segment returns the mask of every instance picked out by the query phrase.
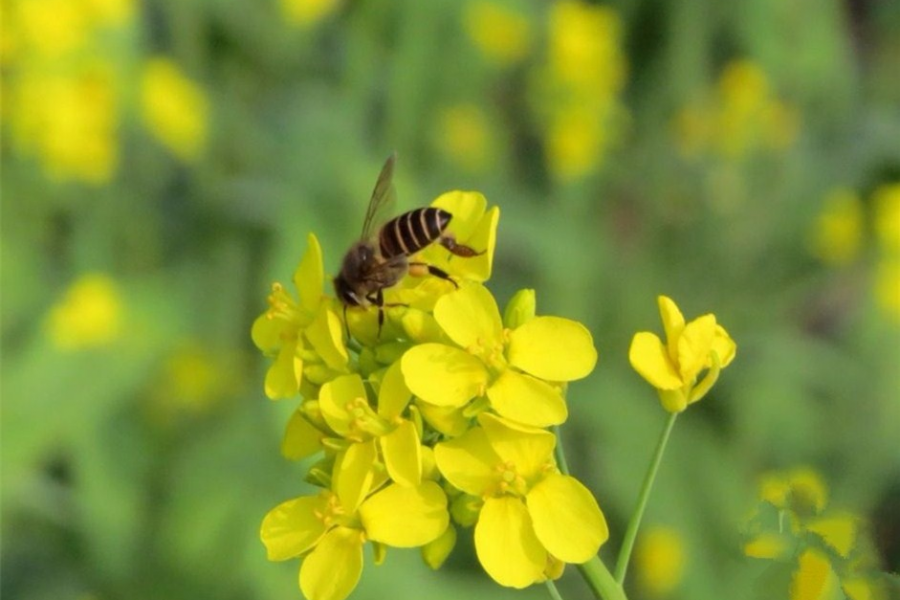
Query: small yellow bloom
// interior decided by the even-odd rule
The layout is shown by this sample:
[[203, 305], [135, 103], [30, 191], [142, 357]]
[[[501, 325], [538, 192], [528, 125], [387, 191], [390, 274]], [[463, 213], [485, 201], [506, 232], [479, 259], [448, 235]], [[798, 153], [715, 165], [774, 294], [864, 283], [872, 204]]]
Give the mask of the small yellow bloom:
[[823, 479], [816, 471], [804, 467], [785, 472], [775, 472], [764, 475], [760, 482], [760, 495], [761, 499], [780, 509], [787, 509], [796, 513], [800, 516], [809, 516], [821, 513], [827, 504], [828, 500], [828, 489]]
[[405, 352], [402, 361], [403, 374], [411, 391], [424, 401], [441, 407], [461, 408], [477, 397], [488, 397], [491, 406], [498, 414], [521, 423], [541, 427], [564, 422], [568, 414], [561, 390], [550, 382], [573, 381], [587, 376], [594, 368], [597, 358], [590, 333], [583, 325], [563, 318], [542, 316], [532, 318], [514, 329], [504, 329], [496, 301], [487, 289], [477, 284], [470, 284], [439, 298], [433, 315], [453, 344], [427, 343], [418, 345]]
[[839, 512], [821, 516], [808, 523], [807, 530], [817, 534], [830, 546], [836, 550], [840, 555], [846, 558], [855, 546], [859, 529], [859, 518], [853, 514]]
[[[707, 314], [687, 323], [675, 303], [665, 296], [659, 296], [658, 303], [666, 335], [665, 343], [655, 334], [648, 332], [637, 333], [633, 338], [629, 352], [629, 359], [633, 368], [646, 380], [657, 389], [664, 408], [673, 413], [682, 412], [689, 405], [700, 400], [710, 389], [718, 377], [720, 370], [728, 366], [735, 356], [736, 346], [722, 326], [718, 325], [714, 314]], [[699, 375], [705, 371], [705, 376], [698, 382]]]
[[343, 340], [343, 329], [336, 302], [324, 296], [324, 276], [321, 247], [316, 237], [310, 233], [308, 240], [308, 247], [292, 279], [299, 293], [299, 302], [292, 297], [281, 283], [274, 283], [268, 299], [269, 307], [253, 324], [251, 335], [255, 345], [267, 355], [276, 357], [267, 372], [264, 389], [270, 399], [286, 398], [297, 394], [305, 377], [318, 386], [348, 371], [349, 356]]
[[530, 25], [527, 17], [519, 11], [505, 5], [492, 1], [479, 0], [469, 4], [465, 16], [466, 31], [473, 42], [485, 57], [499, 64], [508, 65], [517, 62], [525, 57], [529, 49], [531, 38]]
[[744, 552], [748, 557], [767, 559], [777, 559], [785, 556], [791, 547], [792, 541], [788, 536], [776, 533], [770, 533], [766, 532], [758, 535], [746, 543], [744, 547]]
[[658, 526], [649, 529], [639, 537], [635, 553], [635, 561], [636, 573], [641, 586], [651, 597], [665, 597], [675, 590], [683, 579], [687, 557], [684, 541], [677, 530], [667, 527]]
[[480, 108], [470, 103], [447, 108], [440, 114], [437, 138], [436, 142], [442, 153], [453, 163], [470, 172], [477, 172], [491, 168], [495, 152], [493, 134], [489, 120]]
[[124, 317], [123, 300], [117, 285], [110, 277], [102, 274], [89, 274], [81, 277], [68, 289], [63, 299], [52, 308], [46, 319], [46, 324], [51, 341], [59, 350], [70, 351], [106, 345], [116, 340], [121, 335]]
[[858, 195], [852, 190], [840, 189], [834, 191], [827, 197], [821, 212], [816, 220], [810, 245], [812, 254], [829, 265], [847, 265], [858, 257], [862, 246], [864, 225], [864, 212], [862, 202]]
[[420, 547], [435, 540], [447, 529], [449, 522], [446, 496], [437, 483], [428, 480], [415, 488], [391, 484], [375, 492], [362, 502], [345, 498], [340, 491], [324, 491], [320, 495], [299, 497], [283, 503], [271, 510], [264, 519], [260, 531], [261, 540], [266, 547], [269, 560], [280, 561], [305, 555], [300, 569], [299, 586], [308, 600], [344, 600], [353, 590], [359, 581], [363, 567], [363, 546], [367, 540], [400, 548]]
[[441, 472], [448, 481], [467, 494], [483, 499], [474, 534], [477, 555], [486, 572], [502, 586], [523, 588], [546, 579], [551, 557], [567, 563], [581, 564], [593, 557], [608, 537], [608, 528], [603, 514], [589, 490], [574, 478], [559, 473], [553, 462], [552, 454], [556, 441], [555, 435], [547, 431], [521, 426], [487, 413], [478, 416], [479, 425], [458, 438], [437, 444], [435, 448], [435, 459]]
[[309, 27], [316, 24], [330, 14], [336, 11], [341, 4], [341, 0], [280, 0], [281, 9], [289, 21], [294, 24], [303, 27]]
[[193, 81], [186, 77], [175, 63], [166, 58], [159, 57], [151, 60], [146, 64], [142, 79], [141, 90], [142, 112], [144, 121], [149, 130], [175, 155], [184, 160], [195, 160], [204, 149], [207, 140], [209, 112], [208, 101], [201, 88]]

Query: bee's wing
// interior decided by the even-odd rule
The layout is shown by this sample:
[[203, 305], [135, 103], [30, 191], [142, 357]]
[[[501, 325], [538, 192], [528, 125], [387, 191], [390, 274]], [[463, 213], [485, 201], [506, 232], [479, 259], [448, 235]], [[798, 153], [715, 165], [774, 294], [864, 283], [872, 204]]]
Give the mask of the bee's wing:
[[396, 153], [392, 153], [385, 162], [377, 179], [368, 207], [363, 226], [361, 240], [370, 239], [385, 218], [396, 199], [396, 192], [392, 181], [396, 157]]

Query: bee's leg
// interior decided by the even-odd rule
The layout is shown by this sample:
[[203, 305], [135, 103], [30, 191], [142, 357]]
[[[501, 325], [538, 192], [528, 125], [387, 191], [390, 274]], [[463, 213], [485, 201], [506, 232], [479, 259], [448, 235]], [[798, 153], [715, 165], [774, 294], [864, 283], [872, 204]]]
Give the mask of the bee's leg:
[[347, 341], [351, 340], [351, 334], [349, 326], [349, 323], [347, 319], [347, 305], [343, 303], [343, 316], [345, 328], [347, 336]]
[[467, 257], [472, 257], [484, 254], [485, 250], [477, 251], [468, 246], [457, 243], [454, 237], [450, 235], [442, 235], [439, 239], [439, 244], [456, 256]]
[[380, 338], [380, 334], [384, 323], [384, 307], [385, 305], [383, 295], [383, 291], [380, 287], [372, 294], [366, 296], [366, 299], [371, 303], [378, 307], [378, 332], [377, 337]]
[[457, 288], [460, 286], [457, 283], [448, 273], [437, 267], [421, 262], [409, 262], [409, 274], [415, 276], [422, 276], [426, 272], [431, 275], [450, 282]]

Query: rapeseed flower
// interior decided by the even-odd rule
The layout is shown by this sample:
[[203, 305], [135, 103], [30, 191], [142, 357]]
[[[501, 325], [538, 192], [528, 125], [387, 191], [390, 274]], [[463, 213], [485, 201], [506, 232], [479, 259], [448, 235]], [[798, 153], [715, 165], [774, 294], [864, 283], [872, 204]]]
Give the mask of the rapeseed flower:
[[180, 159], [188, 161], [198, 157], [206, 145], [209, 126], [209, 103], [201, 87], [186, 76], [174, 62], [167, 58], [158, 57], [150, 60], [145, 66], [142, 78], [141, 89], [142, 114], [145, 124], [152, 134]]
[[504, 328], [496, 302], [488, 290], [479, 284], [471, 284], [441, 297], [434, 307], [434, 318], [452, 343], [422, 343], [407, 351], [402, 360], [403, 372], [410, 390], [424, 401], [441, 407], [461, 408], [477, 397], [486, 397], [497, 414], [520, 423], [541, 427], [563, 423], [568, 414], [561, 388], [556, 382], [567, 382], [583, 378], [593, 370], [598, 357], [589, 331], [579, 323], [564, 318], [543, 316], [535, 317], [512, 329]]
[[304, 496], [287, 501], [272, 509], [263, 520], [260, 535], [267, 550], [269, 560], [280, 561], [303, 556], [299, 577], [300, 588], [308, 600], [344, 600], [357, 585], [363, 569], [363, 546], [367, 541], [399, 548], [421, 547], [438, 538], [447, 528], [449, 521], [446, 496], [437, 483], [427, 480], [414, 488], [392, 483], [361, 500], [355, 495], [343, 496], [340, 489], [334, 492], [326, 490], [315, 496]]
[[468, 4], [465, 13], [465, 29], [472, 42], [487, 59], [501, 65], [509, 65], [518, 62], [526, 56], [529, 50], [532, 36], [529, 20], [522, 12], [513, 8], [514, 4], [507, 5], [493, 1], [478, 0]]
[[640, 586], [652, 597], [665, 597], [672, 593], [680, 584], [684, 576], [687, 557], [683, 537], [678, 531], [670, 527], [656, 526], [641, 534], [635, 552], [635, 562], [636, 572]]
[[299, 293], [298, 301], [279, 283], [275, 283], [268, 298], [269, 308], [253, 323], [252, 338], [257, 347], [266, 354], [275, 358], [266, 375], [265, 390], [268, 397], [274, 399], [291, 397], [298, 392], [305, 373], [314, 385], [321, 385], [338, 374], [348, 371], [349, 355], [344, 344], [340, 312], [334, 301], [324, 296], [324, 273], [321, 248], [316, 237], [310, 233], [307, 250], [294, 273], [293, 281]]
[[[665, 343], [655, 334], [648, 332], [639, 332], [633, 338], [629, 352], [629, 359], [632, 366], [641, 376], [657, 389], [663, 408], [672, 413], [682, 412], [690, 405], [702, 399], [716, 381], [721, 370], [730, 364], [736, 354], [736, 345], [722, 326], [717, 323], [715, 315], [707, 314], [687, 323], [676, 304], [667, 296], [659, 296], [658, 304], [666, 335]], [[705, 372], [704, 378], [700, 379], [700, 375]]]
[[609, 536], [604, 516], [592, 495], [582, 484], [572, 477], [559, 473], [552, 457], [557, 438], [550, 432], [520, 425], [488, 413], [483, 413], [477, 418], [479, 425], [458, 438], [435, 445], [435, 460], [440, 471], [449, 482], [462, 491], [483, 501], [474, 531], [476, 551], [480, 562], [488, 574], [501, 585], [522, 588], [547, 579], [547, 568], [556, 561], [579, 564], [591, 559]]
[[846, 189], [838, 189], [829, 194], [815, 222], [810, 243], [812, 254], [826, 264], [837, 266], [850, 264], [859, 256], [862, 246], [865, 224], [864, 209], [861, 199], [854, 191]]
[[85, 274], [74, 282], [62, 299], [51, 308], [45, 323], [50, 340], [57, 349], [64, 351], [72, 351], [104, 346], [116, 341], [122, 334], [125, 320], [125, 312], [124, 299], [117, 283], [107, 275], [97, 273]]

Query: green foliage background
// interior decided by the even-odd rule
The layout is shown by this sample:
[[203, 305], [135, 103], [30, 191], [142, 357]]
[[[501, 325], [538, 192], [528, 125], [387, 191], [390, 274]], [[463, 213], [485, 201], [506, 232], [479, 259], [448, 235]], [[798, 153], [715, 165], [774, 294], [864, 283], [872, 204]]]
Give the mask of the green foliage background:
[[[561, 181], [548, 169], [533, 85], [545, 52], [549, 2], [508, 3], [530, 23], [528, 52], [512, 66], [496, 65], [466, 35], [465, 3], [448, 0], [349, 0], [307, 27], [292, 22], [277, 3], [162, 0], [137, 5], [132, 23], [101, 41], [101, 58], [115, 64], [122, 98], [116, 124], [119, 164], [108, 181], [93, 183], [55, 177], [16, 138], [15, 89], [32, 64], [15, 52], [3, 59], [2, 288], [2, 596], [26, 600], [80, 598], [298, 598], [297, 563], [269, 564], [257, 533], [263, 514], [278, 502], [307, 491], [303, 467], [281, 459], [278, 443], [294, 402], [271, 403], [261, 391], [266, 361], [252, 346], [248, 332], [274, 280], [288, 282], [312, 230], [321, 240], [331, 274], [359, 228], [378, 168], [392, 150], [398, 151], [400, 209], [422, 206], [448, 189], [477, 189], [502, 208], [492, 288], [502, 304], [520, 287], [537, 288], [539, 313], [568, 316], [588, 324], [601, 357], [595, 373], [569, 387], [570, 421], [562, 430], [572, 471], [594, 491], [611, 524], [612, 537], [601, 555], [612, 560], [665, 416], [653, 392], [628, 366], [627, 349], [634, 331], [660, 330], [655, 296], [673, 296], [689, 318], [713, 311], [738, 344], [738, 355], [711, 395], [679, 419], [645, 521], [679, 530], [687, 550], [686, 576], [671, 598], [727, 598], [758, 585], [761, 566], [741, 554], [740, 528], [757, 497], [756, 478], [767, 470], [809, 465], [824, 474], [834, 504], [866, 517], [885, 571], [900, 571], [900, 318], [879, 308], [873, 289], [878, 253], [868, 201], [876, 187], [900, 180], [900, 7], [897, 3], [794, 0], [703, 1], [621, 0], [609, 3], [621, 20], [627, 76], [613, 142], [596, 166], [576, 181]], [[795, 110], [801, 124], [791, 146], [729, 158], [709, 153], [688, 159], [680, 153], [673, 123], [678, 111], [711, 91], [726, 64], [749, 59], [766, 73], [772, 92]], [[541, 598], [545, 590], [503, 591], [482, 573], [465, 539], [442, 571], [430, 573], [412, 550], [391, 552], [384, 567], [367, 566], [354, 598]], [[140, 73], [147, 58], [162, 55], [174, 61], [208, 98], [208, 139], [197, 158], [182, 161], [154, 136], [140, 118]], [[77, 278], [92, 271], [108, 274], [122, 293], [122, 334], [107, 344], [78, 351], [59, 350], [48, 336], [48, 315]], [[866, 203], [862, 250], [850, 264], [826, 266], [810, 253], [808, 239], [827, 194], [835, 188], [852, 188]], [[474, 165], [447, 150], [441, 112], [464, 103], [486, 114], [490, 161]], [[168, 380], [170, 360], [186, 347], [195, 349], [215, 374], [194, 403]], [[3, 2], [4, 36], [13, 35], [26, 2]], [[571, 570], [560, 587], [567, 598], [585, 598], [587, 591]]]

